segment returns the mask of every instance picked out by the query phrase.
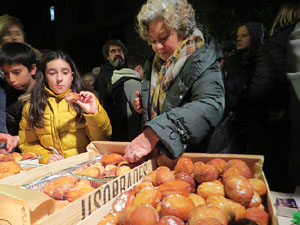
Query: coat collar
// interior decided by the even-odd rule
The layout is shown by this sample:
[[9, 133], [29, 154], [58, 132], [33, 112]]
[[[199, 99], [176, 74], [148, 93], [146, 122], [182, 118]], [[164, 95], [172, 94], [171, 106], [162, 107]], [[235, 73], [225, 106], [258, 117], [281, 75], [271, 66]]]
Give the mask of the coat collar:
[[49, 96], [56, 98], [60, 98], [60, 99], [64, 98], [64, 97], [66, 94], [71, 92], [73, 90], [70, 89], [68, 90], [64, 93], [60, 94], [56, 94], [50, 89], [46, 86], [45, 85], [45, 90], [48, 92]]

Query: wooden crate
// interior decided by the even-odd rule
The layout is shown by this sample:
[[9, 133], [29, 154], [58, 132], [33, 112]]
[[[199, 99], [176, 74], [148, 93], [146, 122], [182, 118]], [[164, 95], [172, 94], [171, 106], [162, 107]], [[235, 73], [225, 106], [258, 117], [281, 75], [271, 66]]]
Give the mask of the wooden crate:
[[[267, 196], [266, 209], [270, 215], [271, 225], [278, 225], [277, 217], [275, 215], [275, 210], [273, 204], [272, 206], [270, 191], [267, 181], [264, 174], [262, 170], [263, 160], [263, 156], [257, 155], [251, 155], [229, 154], [221, 154], [189, 153], [185, 153], [184, 156], [190, 157], [194, 162], [199, 161], [207, 162], [214, 158], [221, 158], [227, 161], [234, 159], [241, 159], [247, 164], [254, 175], [254, 177], [264, 180], [267, 186]], [[78, 225], [97, 225], [105, 215], [107, 215], [111, 209], [111, 206], [114, 200], [114, 198], [104, 206], [99, 209], [85, 219], [81, 221]], [[164, 165], [168, 166], [171, 170], [178, 160], [170, 160], [165, 157], [161, 156], [156, 159], [151, 160], [156, 162], [152, 164], [156, 166], [155, 170], [158, 166]]]
[[[148, 160], [125, 174], [114, 179], [103, 185], [63, 208], [54, 212], [54, 213], [39, 220], [34, 224], [43, 225], [55, 225], [59, 224], [62, 225], [66, 224], [67, 225], [78, 224], [80, 221], [85, 219], [95, 211], [104, 205], [134, 184], [141, 180], [143, 176], [156, 168], [153, 160]], [[89, 152], [85, 153], [54, 163], [29, 171], [25, 171], [19, 174], [3, 179], [0, 183], [9, 185], [18, 186], [29, 183], [50, 174], [92, 159], [100, 153], [109, 153], [114, 152], [123, 153], [125, 148], [129, 144], [126, 142], [96, 142], [90, 144], [88, 148]], [[30, 221], [28, 215], [24, 217], [24, 221]], [[5, 219], [5, 217], [0, 219]]]
[[45, 176], [62, 170], [80, 163], [85, 162], [92, 159], [93, 158], [97, 155], [95, 152], [88, 152], [68, 158], [64, 159], [60, 161], [42, 166], [37, 167], [33, 169], [25, 171], [22, 171], [18, 174], [7, 177], [3, 179], [0, 179], [0, 184], [6, 184], [14, 186], [20, 186], [34, 181], [40, 178]]
[[37, 222], [36, 224], [43, 225], [54, 225], [61, 224], [59, 225], [67, 224], [65, 225], [77, 224], [91, 215], [95, 211], [103, 206], [111, 200], [126, 190], [131, 186], [141, 180], [143, 176], [152, 171], [155, 167], [152, 160], [148, 160], [148, 161], [139, 166], [136, 167], [130, 171], [123, 175], [118, 177], [111, 181], [103, 185], [97, 189], [92, 192], [73, 202], [67, 206], [51, 215]]

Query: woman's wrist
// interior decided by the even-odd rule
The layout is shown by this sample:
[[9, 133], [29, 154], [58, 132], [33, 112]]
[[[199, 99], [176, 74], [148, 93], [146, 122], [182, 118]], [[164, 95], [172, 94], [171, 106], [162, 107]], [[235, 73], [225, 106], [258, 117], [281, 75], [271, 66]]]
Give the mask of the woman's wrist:
[[145, 139], [146, 137], [149, 141], [151, 145], [152, 150], [153, 149], [159, 140], [159, 138], [156, 133], [155, 133], [151, 127], [147, 127], [143, 132], [145, 136]]

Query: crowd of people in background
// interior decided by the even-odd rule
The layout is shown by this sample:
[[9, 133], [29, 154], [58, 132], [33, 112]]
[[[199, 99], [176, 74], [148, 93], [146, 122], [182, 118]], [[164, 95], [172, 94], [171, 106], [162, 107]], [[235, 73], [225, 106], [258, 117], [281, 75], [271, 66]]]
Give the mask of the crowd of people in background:
[[[300, 155], [299, 129], [300, 125], [300, 39], [300, 2], [285, 3], [274, 18], [270, 34], [265, 29], [262, 23], [249, 21], [236, 28], [236, 39], [223, 41], [219, 43], [212, 37], [198, 29], [194, 10], [187, 0], [148, 0], [142, 7], [137, 16], [137, 30], [141, 38], [152, 47], [153, 55], [148, 59], [134, 52], [128, 52], [124, 43], [118, 39], [109, 40], [103, 45], [102, 52], [105, 63], [80, 74], [75, 64], [69, 55], [57, 50], [40, 51], [27, 43], [21, 21], [17, 18], [7, 15], [0, 16], [0, 153], [9, 153], [13, 151], [32, 151], [41, 156], [40, 163], [50, 163], [82, 153], [90, 141], [105, 140], [130, 142], [125, 150], [125, 159], [130, 162], [135, 162], [148, 155], [164, 155], [175, 159], [185, 152], [199, 152], [230, 153], [264, 155], [264, 170], [271, 190], [283, 192], [293, 192], [296, 185], [300, 185], [300, 180], [295, 178], [300, 172], [300, 167], [297, 161]], [[75, 92], [76, 98], [71, 102], [65, 97]], [[221, 137], [218, 131], [225, 128], [227, 133]]]

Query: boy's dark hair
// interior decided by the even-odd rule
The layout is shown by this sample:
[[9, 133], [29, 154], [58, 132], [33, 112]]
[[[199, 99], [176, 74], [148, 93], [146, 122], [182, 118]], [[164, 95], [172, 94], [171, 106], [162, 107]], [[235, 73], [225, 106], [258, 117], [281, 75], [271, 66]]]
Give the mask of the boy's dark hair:
[[134, 70], [136, 66], [140, 65], [144, 67], [144, 65], [146, 61], [145, 57], [141, 55], [137, 55], [135, 54], [133, 55], [129, 55], [127, 60], [127, 64], [129, 68]]
[[109, 54], [109, 49], [111, 45], [113, 45], [121, 47], [123, 54], [126, 55], [127, 53], [127, 49], [124, 44], [124, 43], [119, 40], [120, 39], [117, 39], [113, 40], [109, 40], [103, 45], [102, 52], [104, 58], [107, 62], [107, 58]]
[[33, 64], [37, 64], [36, 60], [36, 56], [32, 48], [26, 44], [22, 43], [14, 42], [13, 42], [3, 45], [0, 51], [0, 66], [2, 66], [5, 64], [11, 65], [14, 64], [21, 64], [25, 66], [29, 71], [33, 68], [32, 67]]

